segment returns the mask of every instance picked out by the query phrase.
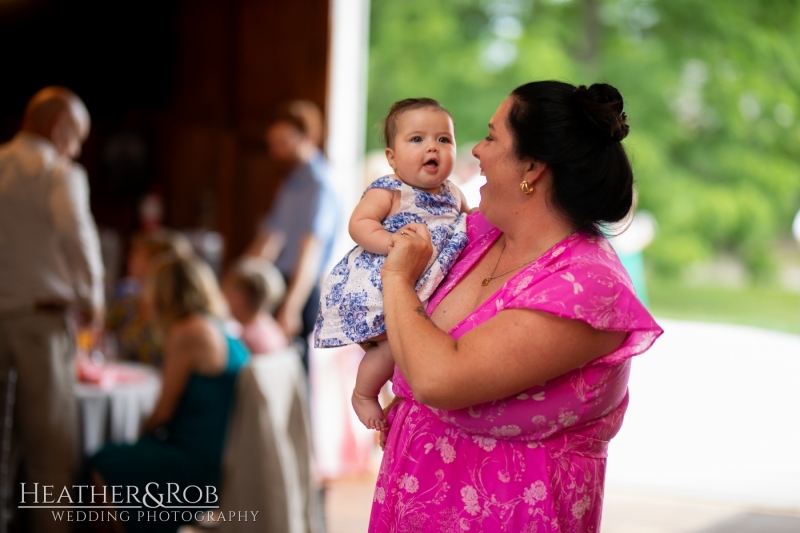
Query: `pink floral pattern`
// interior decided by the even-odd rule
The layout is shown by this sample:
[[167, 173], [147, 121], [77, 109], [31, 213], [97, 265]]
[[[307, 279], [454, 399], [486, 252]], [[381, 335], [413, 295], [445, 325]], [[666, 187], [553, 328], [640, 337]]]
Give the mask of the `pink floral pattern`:
[[[628, 402], [627, 384], [631, 357], [645, 351], [663, 331], [634, 295], [631, 281], [606, 239], [576, 232], [506, 282], [502, 288], [450, 332], [455, 339], [505, 309], [524, 308], [541, 310], [566, 318], [582, 320], [598, 329], [630, 332], [621, 348], [576, 370], [508, 398], [453, 411], [433, 409], [417, 402], [396, 366], [393, 381], [394, 394], [402, 398], [389, 415], [390, 429], [375, 492], [369, 530], [373, 533], [460, 533], [464, 532], [599, 533], [607, 448], [607, 444], [620, 428]], [[500, 235], [500, 231], [490, 226], [478, 212], [468, 219], [469, 245], [428, 304], [429, 314]]]

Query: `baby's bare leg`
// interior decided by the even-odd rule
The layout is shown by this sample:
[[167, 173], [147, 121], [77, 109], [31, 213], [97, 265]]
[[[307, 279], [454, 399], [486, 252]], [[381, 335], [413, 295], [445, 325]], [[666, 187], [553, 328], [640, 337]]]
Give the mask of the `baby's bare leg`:
[[385, 418], [378, 399], [378, 395], [382, 387], [392, 376], [394, 364], [388, 341], [383, 339], [374, 346], [368, 348], [358, 368], [355, 386], [352, 397], [352, 404], [361, 422], [369, 429], [386, 430]]

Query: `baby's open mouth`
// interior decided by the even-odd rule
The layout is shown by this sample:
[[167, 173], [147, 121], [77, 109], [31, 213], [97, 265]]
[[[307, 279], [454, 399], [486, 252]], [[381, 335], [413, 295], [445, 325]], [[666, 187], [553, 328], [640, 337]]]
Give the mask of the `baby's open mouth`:
[[425, 162], [423, 166], [428, 168], [430, 169], [434, 169], [438, 168], [438, 162], [435, 160], [428, 160], [430, 161]]

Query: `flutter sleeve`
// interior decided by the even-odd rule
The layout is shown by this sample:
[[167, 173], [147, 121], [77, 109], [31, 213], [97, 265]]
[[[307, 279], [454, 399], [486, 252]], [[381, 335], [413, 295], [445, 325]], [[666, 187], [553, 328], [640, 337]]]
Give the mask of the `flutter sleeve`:
[[[617, 421], [623, 412], [614, 410], [623, 404], [627, 389], [627, 378], [630, 367], [625, 360], [645, 351], [661, 333], [661, 329], [635, 295], [631, 281], [606, 238], [579, 232], [562, 241], [503, 285], [501, 289], [449, 333], [456, 339], [506, 309], [528, 309], [546, 312], [559, 317], [585, 322], [599, 330], [628, 332], [627, 337], [620, 348], [577, 369], [508, 397], [457, 410], [429, 409], [440, 419], [478, 438], [538, 441], [547, 439], [572, 427], [578, 428], [592, 420], [608, 417]], [[452, 271], [463, 274], [497, 237], [498, 230], [486, 224], [481, 214], [470, 215], [471, 242]], [[431, 299], [434, 306], [442, 297], [441, 290]], [[395, 389], [405, 381], [395, 375]], [[460, 279], [456, 276], [444, 282], [453, 285]]]
[[600, 363], [615, 364], [646, 351], [663, 331], [636, 296], [632, 283], [610, 244], [604, 237], [577, 234], [550, 251], [543, 264], [539, 264], [523, 273], [497, 302], [498, 310], [526, 308], [544, 311], [563, 318], [584, 321], [597, 330], [629, 332], [628, 336], [622, 346], [614, 352], [596, 360], [592, 364]]

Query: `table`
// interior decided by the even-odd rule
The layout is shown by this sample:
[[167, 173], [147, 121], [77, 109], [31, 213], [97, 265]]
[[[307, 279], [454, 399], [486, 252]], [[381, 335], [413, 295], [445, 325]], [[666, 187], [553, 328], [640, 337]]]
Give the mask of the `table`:
[[81, 447], [85, 456], [90, 456], [108, 442], [133, 443], [138, 439], [142, 423], [153, 410], [160, 391], [160, 379], [158, 370], [150, 366], [133, 363], [115, 363], [127, 370], [132, 370], [142, 373], [142, 381], [117, 383], [109, 387], [102, 387], [96, 384], [77, 382], [74, 389], [78, 407], [80, 426]]

